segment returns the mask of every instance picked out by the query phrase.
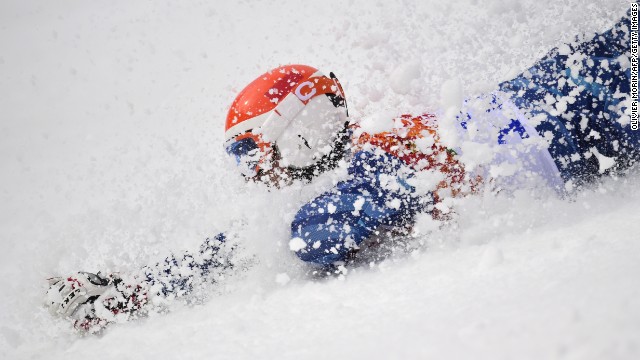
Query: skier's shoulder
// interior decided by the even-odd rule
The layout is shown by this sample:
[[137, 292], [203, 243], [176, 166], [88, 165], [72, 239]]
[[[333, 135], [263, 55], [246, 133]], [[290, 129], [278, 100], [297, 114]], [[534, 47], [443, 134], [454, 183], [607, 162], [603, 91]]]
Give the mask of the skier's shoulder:
[[424, 113], [416, 115], [406, 113], [398, 115], [386, 111], [379, 113], [373, 114], [351, 124], [351, 129], [353, 134], [354, 142], [362, 143], [376, 139], [383, 139], [387, 140], [391, 138], [411, 139], [425, 136], [424, 130], [435, 134], [436, 128], [436, 115], [429, 113]]
[[449, 163], [453, 160], [447, 155], [448, 149], [441, 144], [437, 116], [432, 113], [424, 112], [417, 115], [412, 114], [390, 115], [383, 113], [364, 118], [352, 126], [353, 140], [353, 153], [364, 151], [386, 154], [415, 170], [438, 167], [439, 163]]

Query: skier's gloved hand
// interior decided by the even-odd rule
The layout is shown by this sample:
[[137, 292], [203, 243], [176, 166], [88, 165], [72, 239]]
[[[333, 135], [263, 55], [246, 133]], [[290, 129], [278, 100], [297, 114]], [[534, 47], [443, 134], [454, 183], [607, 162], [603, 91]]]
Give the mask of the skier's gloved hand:
[[125, 283], [119, 275], [113, 274], [106, 276], [84, 272], [79, 272], [66, 278], [58, 277], [49, 279], [49, 289], [46, 295], [45, 304], [51, 313], [72, 320], [75, 328], [81, 331], [98, 332], [112, 322], [128, 321], [132, 316], [137, 316], [148, 302], [147, 294], [148, 290], [146, 284], [135, 277], [129, 283]]
[[85, 272], [79, 272], [66, 278], [60, 277], [56, 277], [49, 279], [49, 288], [46, 295], [45, 304], [48, 307], [51, 314], [78, 320], [83, 319], [92, 311], [94, 302], [102, 295], [110, 289], [114, 288], [112, 281], [99, 275]]

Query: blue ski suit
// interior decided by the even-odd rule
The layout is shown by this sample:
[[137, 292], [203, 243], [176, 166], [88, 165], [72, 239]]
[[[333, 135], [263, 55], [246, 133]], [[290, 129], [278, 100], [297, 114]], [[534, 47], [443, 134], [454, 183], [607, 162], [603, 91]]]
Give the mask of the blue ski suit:
[[[558, 47], [514, 79], [501, 83], [498, 92], [484, 97], [484, 108], [464, 110], [458, 117], [461, 132], [470, 132], [470, 124], [488, 118], [494, 124], [475, 124], [474, 132], [481, 128], [494, 134], [486, 138], [499, 146], [515, 145], [533, 137], [544, 139], [545, 147], [528, 148], [522, 155], [534, 157], [529, 163], [530, 167], [560, 192], [579, 186], [601, 175], [625, 169], [640, 158], [640, 130], [633, 130], [625, 111], [630, 101], [630, 68], [627, 60], [630, 55], [630, 21], [627, 15], [606, 32], [595, 35], [590, 41]], [[321, 265], [328, 265], [347, 258], [349, 252], [382, 228], [402, 228], [411, 224], [417, 212], [433, 210], [438, 197], [435, 193], [418, 195], [410, 180], [419, 171], [434, 169], [434, 164], [416, 164], [394, 148], [393, 138], [401, 129], [394, 133], [370, 135], [364, 141], [378, 140], [368, 146], [357, 146], [352, 156], [348, 170], [349, 178], [303, 206], [296, 215], [291, 227], [292, 237], [302, 239], [307, 246], [295, 252], [304, 261]], [[451, 175], [447, 185], [455, 192], [468, 193], [473, 186], [473, 177], [468, 171], [460, 170], [458, 179]], [[416, 138], [395, 145], [407, 148], [409, 152], [421, 152], [420, 146], [415, 146]], [[435, 136], [436, 142], [429, 150], [437, 150], [437, 126], [433, 126], [433, 132], [423, 132], [423, 136]], [[435, 164], [436, 169], [450, 175], [450, 167]], [[430, 116], [419, 116], [412, 120], [429, 123]], [[464, 148], [444, 149], [464, 156]], [[392, 144], [378, 141], [386, 136]], [[363, 143], [361, 134], [354, 142]], [[495, 125], [496, 117], [503, 120]]]
[[[630, 103], [630, 20], [628, 14], [607, 31], [594, 36], [591, 40], [554, 49], [528, 69], [513, 79], [500, 84], [497, 92], [466, 101], [454, 124], [462, 139], [455, 147], [444, 147], [439, 136], [442, 120], [428, 114], [413, 117], [406, 115], [391, 120], [396, 123], [389, 132], [370, 134], [360, 129], [353, 129], [353, 144], [348, 171], [348, 178], [301, 207], [291, 225], [291, 237], [305, 244], [294, 253], [303, 261], [321, 266], [327, 266], [346, 259], [364, 241], [380, 231], [401, 230], [411, 227], [418, 212], [429, 212], [438, 217], [438, 204], [443, 197], [470, 194], [479, 183], [506, 173], [500, 186], [519, 186], [520, 181], [509, 166], [514, 164], [528, 170], [515, 172], [536, 176], [560, 193], [565, 193], [600, 176], [626, 169], [640, 158], [640, 131], [632, 129], [627, 109]], [[158, 290], [159, 294], [180, 296], [191, 291], [194, 276], [204, 277], [234, 267], [233, 261], [228, 261], [220, 249], [228, 248], [223, 233], [205, 242], [197, 254], [183, 256], [182, 260], [171, 257], [162, 262], [144, 269], [147, 283]], [[472, 168], [473, 163], [458, 160], [482, 150], [484, 146], [497, 153], [491, 160], [489, 169]], [[431, 192], [418, 192], [413, 180], [426, 171], [442, 175]]]

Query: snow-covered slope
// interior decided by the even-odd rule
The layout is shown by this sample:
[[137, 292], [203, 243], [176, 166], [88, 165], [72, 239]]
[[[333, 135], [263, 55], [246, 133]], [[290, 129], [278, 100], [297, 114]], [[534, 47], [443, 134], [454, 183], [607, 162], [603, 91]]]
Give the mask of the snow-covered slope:
[[[457, 204], [458, 223], [416, 238], [425, 244], [413, 254], [350, 272], [347, 276], [316, 281], [304, 276], [305, 269], [287, 249], [289, 223], [299, 205], [330, 185], [334, 175], [327, 174], [307, 188], [299, 184], [279, 192], [268, 192], [262, 187], [243, 183], [221, 149], [223, 123], [229, 103], [246, 83], [267, 69], [286, 63], [307, 63], [336, 73], [346, 88], [352, 116], [360, 118], [381, 112], [416, 112], [437, 109], [453, 97], [478, 94], [515, 75], [554, 46], [579, 34], [605, 30], [627, 11], [627, 1], [405, 1], [241, 2], [173, 1], [3, 1], [0, 5], [0, 318], [0, 358], [162, 358], [464, 358], [509, 359], [517, 358], [632, 359], [640, 357], [640, 288], [637, 283], [640, 266], [638, 175], [610, 180], [570, 201], [524, 193], [511, 197], [476, 197]], [[52, 319], [41, 306], [46, 277], [79, 270], [128, 271], [162, 258], [171, 250], [194, 249], [203, 238], [241, 224], [247, 250], [258, 254], [260, 262], [243, 277], [229, 280], [206, 304], [193, 307], [174, 306], [172, 313], [110, 328], [104, 336], [79, 338], [65, 321]]]

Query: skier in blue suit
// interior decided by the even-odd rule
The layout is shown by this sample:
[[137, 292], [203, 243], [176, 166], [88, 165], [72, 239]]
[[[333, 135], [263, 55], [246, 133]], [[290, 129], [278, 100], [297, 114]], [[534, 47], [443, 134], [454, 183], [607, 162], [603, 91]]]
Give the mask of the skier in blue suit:
[[[495, 92], [465, 101], [462, 111], [449, 123], [433, 114], [403, 115], [389, 120], [389, 126], [367, 127], [349, 121], [345, 94], [333, 72], [328, 76], [307, 65], [283, 66], [261, 75], [241, 92], [232, 105], [225, 124], [226, 150], [235, 159], [242, 174], [250, 181], [261, 181], [276, 189], [297, 180], [309, 180], [336, 167], [342, 159], [349, 161], [347, 178], [300, 208], [292, 222], [290, 247], [301, 260], [319, 268], [326, 268], [349, 260], [368, 239], [388, 233], [405, 233], [413, 224], [416, 214], [426, 212], [437, 218], [446, 217], [447, 199], [477, 193], [484, 185], [504, 189], [545, 185], [564, 197], [604, 175], [625, 173], [640, 157], [640, 131], [633, 129], [629, 113], [630, 99], [630, 21], [627, 15], [607, 31], [587, 41], [557, 48], [514, 79], [501, 83]], [[65, 278], [51, 278], [46, 301], [51, 313], [71, 318], [78, 329], [96, 331], [113, 322], [128, 320], [146, 312], [162, 300], [189, 296], [204, 283], [210, 283], [243, 265], [234, 257], [236, 244], [223, 233], [205, 241], [198, 252], [173, 256], [128, 277], [80, 272]], [[438, 178], [427, 191], [420, 191], [419, 180], [424, 173]], [[487, 158], [468, 162], [464, 158], [484, 149], [492, 150]], [[444, 140], [442, 131], [448, 125], [457, 138], [452, 144]]]

